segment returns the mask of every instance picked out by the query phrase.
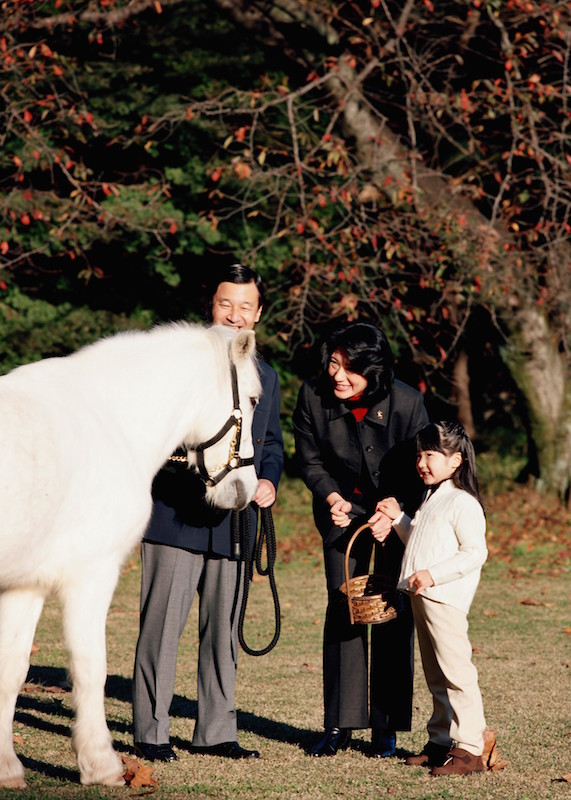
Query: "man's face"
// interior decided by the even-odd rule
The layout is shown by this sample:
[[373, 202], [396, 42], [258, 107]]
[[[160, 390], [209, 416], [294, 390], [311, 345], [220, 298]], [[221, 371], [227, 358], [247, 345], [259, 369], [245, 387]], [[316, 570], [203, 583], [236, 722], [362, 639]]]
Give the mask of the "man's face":
[[238, 330], [247, 329], [253, 329], [255, 325], [260, 319], [262, 308], [259, 304], [259, 292], [254, 282], [243, 284], [238, 284], [230, 282], [222, 282], [218, 286], [212, 300], [212, 322], [234, 328]]

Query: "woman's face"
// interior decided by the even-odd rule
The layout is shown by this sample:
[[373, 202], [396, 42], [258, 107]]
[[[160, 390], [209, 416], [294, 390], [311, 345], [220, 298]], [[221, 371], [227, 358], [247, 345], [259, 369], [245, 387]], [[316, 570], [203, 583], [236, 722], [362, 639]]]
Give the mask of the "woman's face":
[[363, 376], [357, 373], [351, 371], [348, 359], [346, 353], [341, 350], [335, 350], [331, 355], [328, 367], [328, 373], [331, 379], [333, 391], [336, 397], [341, 400], [348, 400], [362, 393], [368, 385], [367, 379]]

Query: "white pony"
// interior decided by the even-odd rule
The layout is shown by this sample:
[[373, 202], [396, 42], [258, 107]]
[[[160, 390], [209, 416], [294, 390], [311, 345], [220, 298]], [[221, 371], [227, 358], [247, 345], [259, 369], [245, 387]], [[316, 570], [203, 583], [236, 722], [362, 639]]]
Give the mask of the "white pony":
[[[25, 787], [23, 766], [14, 752], [12, 726], [18, 692], [26, 677], [36, 625], [47, 593], [56, 592], [62, 602], [66, 642], [69, 649], [75, 713], [72, 740], [83, 784], [122, 785], [122, 761], [114, 751], [104, 715], [104, 685], [106, 677], [105, 625], [108, 609], [123, 560], [142, 537], [151, 512], [150, 487], [155, 474], [179, 444], [187, 448], [189, 464], [196, 464], [196, 447], [205, 441], [208, 446], [200, 455], [201, 473], [209, 472], [207, 499], [222, 508], [245, 508], [257, 489], [251, 432], [253, 410], [261, 391], [255, 360], [255, 338], [252, 331], [235, 332], [228, 328], [177, 323], [142, 332], [123, 333], [99, 341], [67, 357], [48, 359], [15, 369], [0, 381], [0, 786]], [[237, 393], [241, 410], [233, 414]], [[232, 388], [231, 372], [239, 378]]]

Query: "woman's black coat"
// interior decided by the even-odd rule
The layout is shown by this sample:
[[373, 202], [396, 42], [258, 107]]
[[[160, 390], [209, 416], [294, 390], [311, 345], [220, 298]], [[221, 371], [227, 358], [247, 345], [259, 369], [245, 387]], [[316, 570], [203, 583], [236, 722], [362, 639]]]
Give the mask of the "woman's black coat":
[[316, 524], [327, 545], [344, 531], [332, 524], [329, 508], [324, 500], [335, 490], [348, 501], [359, 482], [363, 483], [362, 473], [364, 469], [366, 495], [362, 498], [365, 509], [370, 512], [378, 499], [394, 495], [409, 509], [417, 503], [423, 487], [416, 473], [414, 436], [429, 421], [421, 393], [396, 379], [389, 395], [370, 409], [364, 419], [358, 423], [348, 407], [333, 396], [321, 380], [305, 382], [301, 388], [293, 418], [297, 457], [302, 478], [313, 494]]

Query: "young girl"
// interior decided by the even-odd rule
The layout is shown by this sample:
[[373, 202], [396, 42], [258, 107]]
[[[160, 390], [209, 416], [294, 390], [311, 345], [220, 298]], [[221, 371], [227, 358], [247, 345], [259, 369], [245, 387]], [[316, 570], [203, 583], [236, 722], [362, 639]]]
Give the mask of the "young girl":
[[[485, 770], [483, 761], [485, 720], [477, 673], [471, 659], [472, 650], [468, 637], [467, 615], [478, 585], [481, 568], [487, 557], [485, 538], [485, 517], [477, 483], [474, 448], [462, 426], [456, 423], [438, 422], [424, 427], [417, 435], [417, 471], [428, 488], [423, 502], [412, 520], [402, 512], [396, 499], [392, 497], [379, 501], [373, 522], [385, 515], [393, 520], [393, 526], [406, 547], [402, 562], [398, 588], [410, 595], [425, 676], [433, 698], [433, 713], [427, 725], [429, 740], [421, 754], [407, 758], [407, 764], [430, 766], [432, 775], [463, 774]], [[382, 540], [385, 534], [380, 533], [375, 538]]]

